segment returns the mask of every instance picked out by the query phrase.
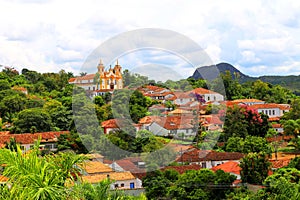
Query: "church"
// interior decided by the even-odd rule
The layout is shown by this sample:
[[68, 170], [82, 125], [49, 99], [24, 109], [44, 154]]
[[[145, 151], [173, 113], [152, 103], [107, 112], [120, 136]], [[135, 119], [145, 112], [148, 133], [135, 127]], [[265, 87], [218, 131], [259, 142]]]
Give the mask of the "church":
[[100, 61], [97, 67], [97, 73], [93, 74], [86, 74], [86, 75], [73, 78], [69, 78], [69, 84], [74, 84], [78, 86], [83, 88], [93, 96], [101, 95], [107, 92], [111, 92], [115, 89], [122, 89], [123, 87], [122, 71], [122, 67], [119, 65], [118, 60], [113, 68], [110, 65], [110, 69], [105, 70], [105, 66], [103, 64], [101, 58]]

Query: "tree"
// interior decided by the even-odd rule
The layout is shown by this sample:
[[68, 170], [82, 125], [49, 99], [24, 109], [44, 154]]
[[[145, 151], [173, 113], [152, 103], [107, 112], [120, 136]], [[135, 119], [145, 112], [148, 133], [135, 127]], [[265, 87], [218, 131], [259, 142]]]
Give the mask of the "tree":
[[246, 153], [255, 152], [259, 153], [260, 152], [264, 152], [268, 155], [270, 155], [272, 152], [271, 146], [269, 144], [266, 140], [265, 138], [254, 136], [248, 136], [244, 139], [239, 137], [230, 137], [227, 142], [225, 147], [226, 151], [231, 152], [237, 152]]
[[39, 141], [31, 151], [27, 152], [25, 157], [18, 145], [16, 151], [12, 151], [8, 149], [0, 149], [0, 164], [5, 166], [3, 173], [4, 176], [9, 177], [8, 184], [9, 182], [11, 188], [4, 194], [7, 195], [5, 199], [34, 199], [38, 200], [49, 199], [68, 199], [70, 192], [65, 185], [68, 182], [73, 182], [73, 178], [72, 173], [78, 174], [79, 168], [74, 165], [79, 166], [86, 158], [83, 156], [70, 153], [61, 153], [55, 156], [49, 155], [42, 158], [39, 154]]
[[171, 182], [164, 174], [165, 173], [158, 170], [155, 171], [147, 172], [146, 176], [142, 179], [143, 183], [143, 187], [144, 187], [146, 191], [146, 195], [148, 199], [162, 199], [166, 197], [168, 187], [170, 186]]
[[291, 103], [291, 107], [289, 111], [290, 112], [285, 112], [283, 116], [282, 117], [283, 120], [295, 120], [300, 119], [300, 99], [299, 97], [294, 99], [293, 99]]
[[41, 109], [39, 108], [33, 108], [31, 109], [26, 109], [22, 111], [18, 114], [17, 119], [14, 123], [16, 133], [30, 133], [31, 127], [35, 127], [37, 132], [46, 132], [52, 130], [52, 122], [49, 114]]
[[258, 184], [262, 184], [262, 183], [268, 175], [268, 172], [270, 168], [270, 163], [269, 163], [267, 155], [263, 152], [255, 153], [257, 152], [253, 153], [250, 153], [241, 160], [240, 167], [242, 168], [241, 173], [241, 178], [244, 183]]
[[285, 134], [290, 135], [292, 135], [296, 137], [299, 135], [300, 127], [300, 119], [295, 120], [291, 119], [290, 120], [284, 121], [283, 126]]
[[11, 88], [9, 82], [6, 80], [4, 80], [0, 79], [0, 91], [3, 90], [7, 90]]
[[288, 200], [290, 199], [295, 200], [300, 198], [300, 186], [299, 182], [300, 178], [300, 171], [294, 168], [282, 168], [277, 170], [274, 174], [266, 178], [264, 182], [264, 184], [268, 186], [263, 190], [265, 194], [265, 196], [271, 199], [284, 199]]
[[224, 124], [224, 133], [227, 138], [227, 139], [232, 136], [235, 136], [244, 138], [248, 135], [264, 137], [270, 127], [270, 125], [268, 121], [268, 117], [266, 115], [258, 113], [257, 110], [255, 110], [245, 105], [241, 105], [243, 106], [236, 106], [230, 107], [227, 109], [226, 116]]
[[226, 193], [231, 190], [230, 186], [236, 178], [235, 176], [225, 172], [219, 169], [216, 173], [208, 169], [202, 169], [200, 170], [189, 170], [179, 176], [178, 180], [168, 189], [168, 198], [174, 198], [182, 200], [185, 199], [223, 199]]

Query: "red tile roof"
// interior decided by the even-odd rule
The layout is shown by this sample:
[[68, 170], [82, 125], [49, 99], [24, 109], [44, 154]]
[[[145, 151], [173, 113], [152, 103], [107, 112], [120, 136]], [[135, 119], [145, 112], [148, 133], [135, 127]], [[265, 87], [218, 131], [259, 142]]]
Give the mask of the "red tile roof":
[[67, 134], [70, 132], [68, 131], [59, 131], [55, 132], [46, 132], [38, 133], [30, 134], [32, 133], [16, 134], [12, 134], [0, 135], [0, 144], [5, 144], [5, 143], [10, 141], [10, 138], [15, 138], [16, 142], [20, 144], [34, 144], [35, 141], [39, 139], [37, 138], [41, 138], [41, 142], [56, 142], [58, 137], [62, 134]]
[[239, 160], [244, 157], [244, 154], [236, 152], [219, 152], [207, 150], [200, 150], [196, 148], [193, 148], [188, 151], [184, 152], [183, 155], [176, 159], [177, 162], [194, 162], [209, 161], [213, 161], [232, 160]]
[[194, 127], [192, 126], [191, 123], [192, 118], [187, 117], [175, 116], [168, 116], [166, 117], [162, 117], [157, 120], [155, 120], [156, 123], [168, 130], [186, 129], [189, 129]]
[[291, 159], [282, 159], [280, 160], [270, 160], [272, 168], [276, 168], [276, 169], [285, 167], [289, 164], [290, 160]]
[[204, 120], [204, 123], [212, 124], [216, 124], [220, 125], [224, 124], [224, 122], [220, 120], [219, 115], [213, 114], [211, 115], [202, 115], [200, 116], [200, 120]]
[[96, 74], [86, 74], [88, 75], [76, 77], [76, 80], [90, 80], [94, 79], [95, 75]]
[[280, 124], [272, 124], [272, 127], [275, 128], [282, 128], [282, 125]]
[[73, 83], [76, 79], [75, 76], [74, 78], [70, 78], [68, 81], [69, 83]]
[[261, 102], [261, 103], [265, 101], [263, 101], [258, 99], [235, 99], [237, 100], [233, 100], [233, 102], [249, 103], [254, 102], [256, 103]]
[[281, 119], [278, 117], [270, 117], [269, 116], [268, 121], [279, 121]]
[[290, 106], [285, 104], [279, 104], [271, 103], [268, 103], [264, 104], [258, 104], [250, 105], [249, 107], [256, 109], [264, 109], [279, 108], [281, 110], [289, 110], [290, 108]]
[[238, 174], [236, 175], [240, 175], [241, 167], [239, 167], [239, 163], [234, 161], [229, 161], [225, 163], [211, 168], [211, 170], [215, 171], [219, 170], [223, 170], [224, 172]]
[[191, 91], [193, 93], [202, 94], [200, 95], [207, 94], [218, 94], [216, 92], [203, 88], [197, 88]]

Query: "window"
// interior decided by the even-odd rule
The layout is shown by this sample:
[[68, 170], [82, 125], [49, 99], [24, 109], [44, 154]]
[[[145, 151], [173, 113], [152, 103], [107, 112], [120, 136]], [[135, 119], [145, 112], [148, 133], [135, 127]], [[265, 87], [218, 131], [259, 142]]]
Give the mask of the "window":
[[271, 115], [271, 110], [269, 110], [269, 115]]
[[93, 87], [93, 91], [95, 91], [95, 87]]
[[124, 187], [124, 183], [121, 183], [121, 187]]
[[206, 163], [204, 161], [202, 164], [201, 162], [202, 168], [206, 168]]
[[210, 96], [207, 97], [208, 101], [210, 101]]
[[275, 115], [275, 110], [272, 110], [273, 115]]
[[113, 185], [116, 187], [114, 188], [118, 188], [118, 184]]

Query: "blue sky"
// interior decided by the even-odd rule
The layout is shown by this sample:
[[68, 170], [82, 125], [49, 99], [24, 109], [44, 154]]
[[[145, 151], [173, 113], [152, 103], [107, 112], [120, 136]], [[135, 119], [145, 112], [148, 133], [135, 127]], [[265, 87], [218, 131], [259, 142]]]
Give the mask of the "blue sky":
[[[57, 72], [61, 69], [74, 72], [75, 75], [82, 71], [82, 65], [90, 54], [101, 44], [111, 38], [125, 32], [143, 28], [155, 28], [171, 30], [184, 35], [197, 43], [207, 54], [213, 63], [226, 62], [230, 63], [246, 74], [254, 76], [265, 75], [300, 75], [300, 1], [209, 1], [154, 0], [150, 1], [133, 0], [129, 1], [101, 1], [91, 0], [81, 1], [47, 0], [43, 1], [33, 0], [26, 1], [14, 0], [0, 0], [0, 64], [6, 66], [13, 66], [19, 70], [26, 68], [43, 72]], [[172, 67], [183, 77], [191, 75], [194, 69], [187, 66], [186, 62], [173, 55], [169, 55], [164, 52], [152, 51], [134, 52], [121, 57], [119, 63], [125, 68], [133, 69], [142, 66], [150, 66], [154, 65]]]

